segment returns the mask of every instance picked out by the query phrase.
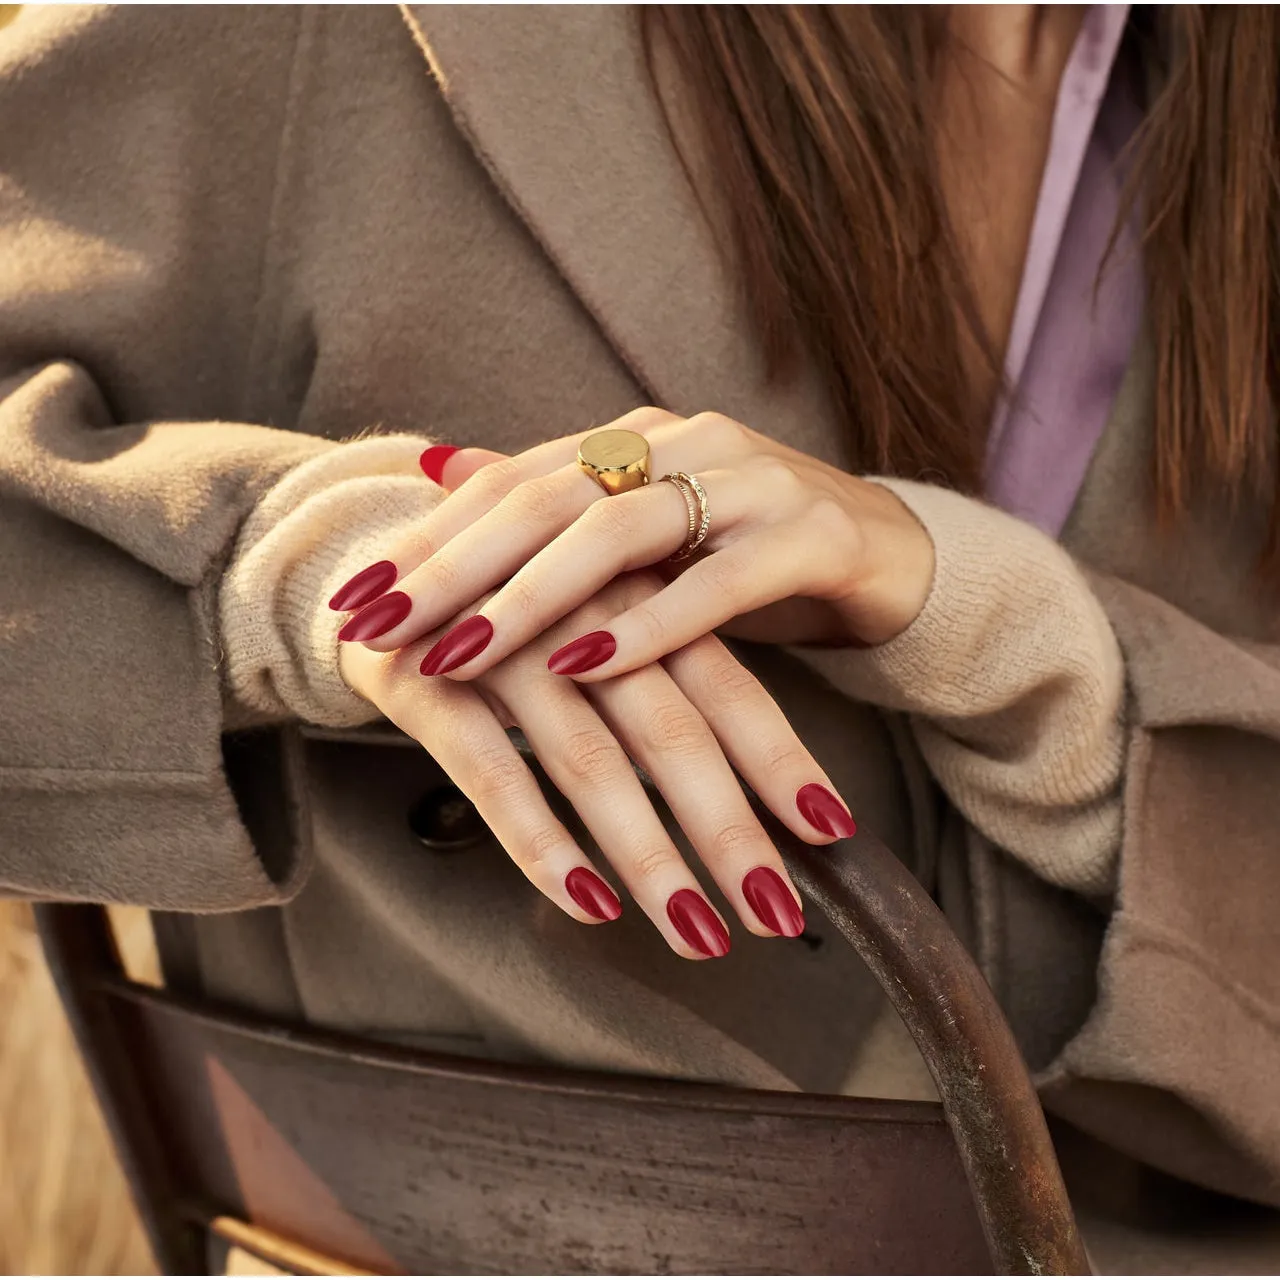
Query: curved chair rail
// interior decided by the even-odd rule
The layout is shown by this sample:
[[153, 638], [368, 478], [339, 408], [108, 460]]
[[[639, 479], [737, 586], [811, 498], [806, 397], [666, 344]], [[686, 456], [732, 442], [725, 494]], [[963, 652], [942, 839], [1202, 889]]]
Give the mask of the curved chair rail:
[[937, 906], [907, 869], [882, 842], [864, 830], [847, 840], [819, 848], [804, 845], [756, 801], [757, 811], [780, 850], [797, 885], [831, 920], [871, 969], [913, 1037], [933, 1077], [960, 1154], [996, 1270], [1003, 1274], [1090, 1274], [1090, 1269], [1040, 1105], [1021, 1055], [991, 989]]

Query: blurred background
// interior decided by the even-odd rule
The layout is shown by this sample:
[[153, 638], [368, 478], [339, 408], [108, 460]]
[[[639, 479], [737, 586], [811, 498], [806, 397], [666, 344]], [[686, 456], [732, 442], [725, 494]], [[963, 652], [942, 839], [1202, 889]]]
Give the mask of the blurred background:
[[[0, 1275], [155, 1274], [155, 1267], [43, 958], [29, 906], [0, 899]], [[117, 936], [133, 970], [155, 970], [150, 928], [144, 912], [125, 910], [113, 913]]]

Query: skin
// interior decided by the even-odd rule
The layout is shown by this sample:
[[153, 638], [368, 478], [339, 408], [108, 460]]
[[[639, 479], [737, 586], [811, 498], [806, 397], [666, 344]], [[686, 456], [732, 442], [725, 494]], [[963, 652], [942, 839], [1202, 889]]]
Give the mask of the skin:
[[800, 837], [818, 845], [831, 839], [805, 822], [794, 803], [795, 792], [809, 782], [830, 783], [757, 680], [712, 635], [702, 636], [668, 664], [651, 664], [627, 676], [586, 688], [549, 672], [545, 660], [559, 644], [662, 591], [662, 580], [652, 573], [621, 576], [518, 651], [468, 681], [423, 677], [418, 664], [441, 630], [382, 652], [360, 642], [342, 647], [341, 668], [347, 682], [426, 748], [477, 808], [507, 852], [535, 886], [576, 920], [598, 924], [566, 893], [565, 878], [574, 868], [593, 865], [553, 813], [504, 729], [518, 723], [556, 786], [569, 800], [637, 903], [677, 954], [702, 960], [677, 932], [665, 911], [670, 895], [684, 888], [701, 892], [697, 878], [681, 857], [631, 768], [632, 757], [653, 776], [708, 871], [750, 932], [773, 937], [743, 898], [742, 877], [758, 866], [772, 867], [790, 888], [780, 857], [748, 804], [731, 764]]
[[[741, 878], [754, 867], [769, 866], [795, 892], [733, 774], [735, 768], [790, 830], [814, 845], [831, 841], [797, 809], [796, 792], [809, 783], [831, 784], [758, 682], [733, 658], [714, 632], [773, 643], [881, 645], [911, 626], [929, 595], [934, 569], [934, 545], [911, 513], [887, 489], [848, 475], [715, 412], [687, 418], [647, 407], [611, 423], [646, 436], [655, 477], [679, 470], [698, 476], [712, 512], [711, 534], [693, 561], [671, 566], [689, 530], [686, 503], [675, 485], [659, 483], [610, 499], [575, 463], [580, 434], [542, 444], [513, 458], [466, 448], [449, 460], [443, 481], [450, 494], [407, 545], [386, 548], [413, 607], [403, 623], [375, 640], [343, 645], [339, 663], [345, 681], [427, 749], [477, 807], [507, 851], [537, 888], [582, 923], [597, 923], [566, 894], [564, 875], [590, 862], [552, 813], [504, 730], [517, 723], [633, 897], [678, 955], [700, 959], [667, 919], [666, 903], [673, 891], [699, 888], [634, 776], [629, 757], [653, 776], [709, 873], [749, 931], [772, 937], [743, 897]], [[944, 190], [993, 350], [1006, 343], [1047, 148], [1058, 84], [1085, 9], [1071, 6], [955, 6], [950, 20], [957, 53], [940, 83]], [[459, 622], [479, 612], [494, 626], [482, 652], [443, 676], [420, 675], [422, 657]], [[548, 671], [547, 658], [570, 640], [603, 629], [617, 642], [609, 660], [571, 678]]]

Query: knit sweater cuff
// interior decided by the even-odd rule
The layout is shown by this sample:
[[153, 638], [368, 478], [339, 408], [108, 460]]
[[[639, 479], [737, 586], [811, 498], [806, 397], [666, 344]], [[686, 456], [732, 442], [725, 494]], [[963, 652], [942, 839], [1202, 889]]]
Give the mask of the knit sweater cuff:
[[330, 610], [326, 603], [340, 586], [365, 567], [385, 557], [388, 546], [402, 545], [445, 494], [422, 474], [417, 459], [430, 441], [413, 436], [386, 436], [338, 444], [292, 470], [260, 499], [242, 528], [219, 591], [219, 610], [225, 679], [233, 703], [263, 719], [297, 718], [310, 723], [335, 727], [358, 725], [377, 718], [377, 709], [349, 689], [339, 675], [337, 633], [348, 615]]
[[1120, 785], [1124, 754], [1124, 666], [1119, 647], [1104, 611], [1069, 554], [1041, 531], [983, 503], [935, 486], [894, 479], [877, 479], [914, 513], [934, 541], [936, 568], [930, 595], [917, 619], [897, 638], [873, 649], [802, 650], [805, 660], [852, 697], [909, 714], [922, 753], [945, 792], [976, 828], [1052, 882], [1085, 893], [1106, 894], [1112, 885], [1120, 840]]

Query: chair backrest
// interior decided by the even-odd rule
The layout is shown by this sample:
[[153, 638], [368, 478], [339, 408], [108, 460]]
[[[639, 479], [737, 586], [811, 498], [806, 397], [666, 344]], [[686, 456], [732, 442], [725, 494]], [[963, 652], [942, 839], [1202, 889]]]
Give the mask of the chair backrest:
[[48, 905], [37, 909], [45, 948], [161, 1262], [168, 1272], [203, 1272], [211, 1223], [243, 1219], [367, 1272], [523, 1273], [925, 1273], [1084, 1274], [1088, 1266], [1038, 1101], [1015, 1043], [989, 988], [935, 905], [898, 860], [868, 832], [819, 851], [804, 846], [758, 805], [801, 891], [824, 911], [875, 973], [919, 1047], [937, 1085], [942, 1105], [771, 1093], [464, 1060], [262, 1022], [131, 983], [122, 973], [104, 913], [96, 907]]

